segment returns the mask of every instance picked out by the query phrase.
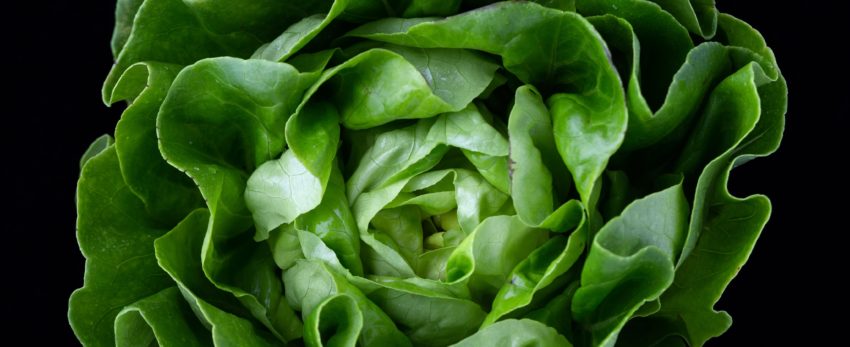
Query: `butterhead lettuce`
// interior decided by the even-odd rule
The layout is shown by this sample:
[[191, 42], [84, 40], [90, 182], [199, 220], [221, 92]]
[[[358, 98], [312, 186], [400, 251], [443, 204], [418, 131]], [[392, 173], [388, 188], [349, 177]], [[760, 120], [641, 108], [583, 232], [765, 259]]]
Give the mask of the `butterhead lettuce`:
[[77, 193], [77, 238], [86, 262], [84, 285], [70, 297], [69, 323], [85, 346], [650, 346], [699, 346], [729, 329], [731, 317], [713, 306], [746, 261], [771, 211], [766, 196], [734, 197], [726, 189], [731, 169], [777, 149], [782, 135], [788, 92], [775, 58], [758, 32], [742, 21], [717, 10], [712, 0], [575, 0], [519, 2], [402, 0], [289, 1], [285, 0], [118, 0], [112, 46], [115, 62], [103, 87], [104, 102], [128, 104], [112, 136], [99, 137], [84, 155]]

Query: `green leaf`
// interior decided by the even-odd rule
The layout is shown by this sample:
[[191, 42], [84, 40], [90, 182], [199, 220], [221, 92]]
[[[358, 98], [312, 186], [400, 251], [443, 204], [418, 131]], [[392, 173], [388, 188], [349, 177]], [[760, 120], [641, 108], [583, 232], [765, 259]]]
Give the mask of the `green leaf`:
[[511, 193], [517, 213], [521, 220], [528, 225], [558, 232], [576, 227], [583, 216], [583, 209], [579, 201], [571, 200], [556, 209], [556, 196], [565, 196], [570, 183], [569, 176], [565, 166], [559, 161], [552, 129], [552, 121], [540, 94], [530, 86], [524, 86], [517, 89], [514, 106], [509, 117], [508, 127], [511, 149]]
[[296, 157], [292, 150], [287, 150], [280, 159], [267, 162], [257, 168], [247, 182], [245, 194], [245, 203], [252, 212], [258, 231], [258, 239], [266, 239], [269, 230], [276, 228], [282, 224], [292, 222], [297, 217], [313, 209], [320, 204], [323, 192], [322, 182], [310, 173]]
[[571, 347], [573, 346], [564, 336], [560, 335], [552, 328], [533, 320], [525, 319], [518, 320], [512, 319], [498, 322], [483, 329], [453, 346], [458, 347], [488, 346], [499, 347]]
[[[732, 196], [728, 191], [727, 184], [731, 168], [753, 158], [770, 154], [778, 147], [784, 127], [784, 115], [787, 109], [787, 89], [784, 78], [777, 73], [775, 82], [770, 81], [771, 68], [767, 69], [767, 77], [762, 66], [751, 62], [721, 83], [714, 91], [701, 121], [701, 131], [718, 133], [721, 122], [727, 136], [712, 144], [711, 152], [723, 151], [708, 164], [699, 176], [694, 201], [694, 213], [691, 218], [688, 242], [677, 269], [674, 285], [661, 298], [661, 309], [651, 319], [653, 329], [669, 334], [674, 333], [684, 337], [692, 345], [701, 346], [709, 339], [724, 333], [731, 324], [731, 317], [724, 311], [715, 311], [713, 307], [728, 284], [747, 260], [770, 214], [770, 201], [765, 196], [755, 195], [741, 199]], [[770, 63], [775, 61], [757, 32], [731, 17], [720, 16], [720, 30], [730, 41], [762, 53]], [[707, 137], [697, 134], [689, 146], [695, 146]]]
[[[145, 0], [136, 13], [130, 33], [121, 51], [114, 51], [116, 60], [103, 86], [103, 99], [109, 105], [112, 101], [113, 88], [124, 71], [136, 62], [155, 61], [180, 65], [188, 65], [207, 57], [223, 56], [248, 57], [264, 40], [278, 34], [282, 28], [307, 14], [319, 12], [326, 5], [324, 1], [306, 3], [293, 6], [287, 3], [271, 0], [255, 0], [248, 4], [235, 0], [208, 1], [190, 0]], [[127, 20], [121, 20], [121, 33], [113, 46], [115, 48], [123, 41]], [[128, 13], [132, 11], [133, 4], [128, 4]]]
[[573, 322], [571, 318], [571, 309], [572, 301], [576, 291], [580, 285], [579, 280], [575, 280], [567, 286], [558, 295], [546, 302], [544, 306], [525, 315], [525, 318], [533, 319], [554, 328], [561, 334], [565, 336], [568, 340], [573, 341]]
[[82, 253], [86, 258], [86, 268], [83, 286], [71, 295], [68, 312], [70, 324], [81, 343], [90, 346], [109, 346], [115, 343], [113, 321], [122, 308], [172, 285], [171, 279], [157, 266], [153, 248], [154, 239], [165, 233], [168, 227], [158, 223], [147, 213], [142, 201], [132, 192], [123, 180], [114, 146], [110, 146], [99, 154], [91, 158], [84, 167], [78, 184], [77, 197], [78, 218], [77, 223], [77, 239]]
[[476, 302], [490, 302], [500, 288], [510, 280], [510, 275], [513, 270], [520, 262], [528, 257], [536, 248], [544, 243], [548, 237], [547, 233], [542, 230], [530, 228], [523, 223], [515, 216], [494, 216], [486, 219], [457, 247], [448, 260], [446, 269], [447, 281], [457, 283], [468, 282], [471, 290], [477, 294]]
[[586, 332], [586, 343], [596, 346], [613, 346], [623, 325], [644, 302], [657, 298], [673, 281], [673, 266], [683, 244], [687, 226], [688, 204], [680, 185], [676, 185], [638, 200], [629, 205], [619, 217], [613, 219], [598, 232], [590, 249], [581, 274], [581, 286], [573, 297], [572, 306], [573, 315]]
[[255, 51], [251, 57], [253, 59], [262, 59], [283, 62], [296, 53], [314, 38], [338, 16], [342, 13], [349, 4], [349, 0], [334, 0], [332, 5], [326, 14], [316, 14], [311, 16], [303, 17], [297, 22], [290, 26], [272, 41], [261, 46]]
[[172, 346], [207, 346], [213, 343], [210, 334], [199, 321], [176, 287], [171, 287], [127, 306], [119, 313], [115, 320], [116, 346], [149, 346], [154, 345], [167, 347]]
[[358, 288], [352, 285], [341, 275], [328, 268], [323, 262], [302, 260], [284, 274], [283, 282], [286, 287], [286, 296], [288, 304], [301, 312], [306, 321], [319, 306], [323, 302], [329, 298], [338, 295], [346, 295], [352, 298], [356, 303], [363, 316], [363, 326], [358, 340], [360, 344], [382, 346], [411, 346], [410, 342], [407, 337], [398, 330], [392, 320], [384, 312], [368, 299], [364, 295]]
[[318, 236], [329, 248], [333, 250], [343, 266], [354, 274], [363, 275], [363, 267], [360, 257], [360, 248], [359, 233], [345, 194], [345, 188], [342, 175], [335, 166], [325, 193], [318, 207], [296, 219], [295, 224], [298, 229], [308, 231]]
[[291, 223], [297, 217], [317, 207], [322, 200], [337, 150], [339, 136], [338, 115], [333, 106], [325, 103], [310, 103], [287, 121], [286, 136], [290, 149], [283, 154], [280, 159], [266, 162], [256, 169], [248, 180], [245, 193], [245, 201], [253, 216], [260, 235], [267, 235], [268, 231], [286, 223]]
[[549, 9], [533, 3], [504, 2], [438, 21], [420, 20], [389, 19], [372, 22], [352, 31], [348, 35], [397, 44], [425, 48], [442, 47], [474, 49], [501, 55], [504, 67], [526, 83], [545, 86], [560, 86], [571, 92], [558, 94], [550, 100], [558, 150], [571, 172], [583, 202], [587, 204], [590, 200], [594, 185], [610, 157], [622, 143], [626, 127], [627, 115], [621, 83], [614, 67], [608, 59], [604, 43], [599, 35], [586, 20], [574, 13]]
[[328, 88], [334, 92], [330, 98], [339, 109], [342, 123], [345, 127], [353, 129], [364, 129], [384, 124], [397, 119], [411, 119], [432, 117], [440, 113], [461, 111], [488, 86], [494, 75], [497, 66], [469, 51], [446, 49], [414, 50], [397, 47], [390, 50], [374, 49], [364, 52], [325, 72], [321, 80], [329, 82]]
[[309, 346], [354, 347], [363, 328], [364, 318], [355, 300], [351, 296], [340, 294], [329, 297], [318, 305], [305, 320], [305, 343]]
[[276, 156], [282, 151], [284, 143], [283, 128], [287, 119], [295, 110], [305, 89], [315, 80], [315, 76], [300, 74], [290, 65], [259, 60], [242, 60], [231, 58], [216, 58], [202, 61], [186, 68], [177, 76], [162, 106], [157, 120], [161, 151], [167, 160], [194, 180], [205, 199], [210, 213], [210, 221], [201, 256], [204, 272], [218, 288], [233, 293], [252, 314], [282, 340], [292, 339], [288, 315], [279, 316], [278, 303], [282, 293], [275, 264], [267, 246], [252, 241], [251, 218], [243, 197], [248, 174], [260, 164]]
[[104, 134], [99, 137], [92, 142], [84, 153], [81, 157], [80, 162], [80, 167], [81, 172], [87, 162], [91, 159], [107, 149], [114, 144], [114, 139], [108, 134]]
[[[204, 272], [201, 257], [204, 239], [207, 232], [210, 214], [207, 210], [201, 209], [192, 212], [184, 220], [168, 233], [155, 241], [156, 258], [160, 267], [172, 277], [186, 300], [201, 321], [211, 332], [215, 345], [232, 346], [275, 346], [282, 345], [281, 341], [271, 334], [253, 317], [251, 312], [231, 293], [220, 289], [208, 279]], [[277, 306], [276, 315], [281, 316], [277, 321], [281, 326], [286, 325], [285, 332], [292, 338], [300, 336], [301, 323], [284, 301]]]
[[[672, 78], [685, 59], [689, 51], [694, 45], [686, 29], [670, 14], [651, 2], [643, 0], [577, 0], [577, 10], [585, 16], [612, 15], [628, 23], [629, 31], [633, 31], [639, 43], [635, 44], [635, 54], [640, 58], [634, 60], [634, 68], [639, 67], [641, 71], [638, 77], [643, 76], [640, 81], [641, 95], [637, 96], [637, 90], [631, 90], [629, 96], [630, 112], [637, 110], [643, 113], [648, 113], [650, 107], [655, 108], [661, 104], [669, 90]], [[639, 81], [629, 81], [629, 87], [637, 87]], [[610, 38], [603, 35], [607, 43]]]
[[501, 287], [492, 304], [492, 309], [488, 314], [482, 326], [485, 327], [495, 322], [502, 317], [507, 315], [530, 304], [536, 294], [551, 284], [559, 277], [571, 270], [578, 261], [584, 250], [588, 231], [581, 225], [568, 238], [560, 236], [551, 239], [530, 254], [517, 265], [510, 274], [508, 283]]
[[170, 225], [174, 225], [192, 210], [202, 205], [203, 201], [194, 183], [186, 176], [166, 162], [159, 151], [157, 140], [156, 117], [164, 98], [174, 78], [182, 67], [173, 65], [156, 63], [138, 63], [129, 67], [117, 82], [112, 94], [113, 102], [123, 98], [130, 103], [115, 128], [116, 149], [122, 173], [129, 187], [143, 202], [152, 215]]
[[406, 280], [379, 278], [373, 283], [366, 283], [362, 280], [356, 282], [369, 298], [393, 319], [414, 345], [423, 346], [445, 346], [459, 341], [475, 332], [478, 328], [486, 314], [482, 308], [467, 297], [459, 296], [455, 289], [445, 283], [421, 279], [410, 279]]
[[675, 16], [678, 21], [692, 32], [707, 39], [713, 37], [717, 29], [718, 17], [718, 12], [715, 7], [715, 0], [651, 0]]
[[113, 57], [117, 58], [127, 41], [132, 31], [134, 19], [138, 11], [144, 0], [116, 0], [115, 23], [111, 40], [111, 48]]

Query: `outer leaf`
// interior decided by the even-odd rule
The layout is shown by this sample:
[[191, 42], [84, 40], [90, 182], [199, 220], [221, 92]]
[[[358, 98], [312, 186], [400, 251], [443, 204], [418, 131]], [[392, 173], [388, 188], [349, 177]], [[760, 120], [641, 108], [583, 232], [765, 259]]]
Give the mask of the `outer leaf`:
[[207, 346], [213, 343], [207, 330], [197, 319], [189, 306], [180, 294], [179, 290], [174, 286], [127, 306], [117, 315], [115, 323], [116, 346], [145, 346], [156, 345], [165, 347], [174, 346]]
[[[103, 86], [103, 98], [106, 103], [111, 103], [113, 88], [124, 71], [135, 63], [143, 61], [156, 61], [181, 65], [188, 65], [206, 57], [223, 56], [246, 57], [267, 38], [278, 33], [291, 22], [307, 13], [319, 12], [324, 5], [324, 1], [303, 3], [303, 5], [292, 6], [287, 3], [271, 0], [255, 0], [250, 3], [234, 0], [210, 1], [186, 0], [145, 0], [135, 15], [131, 32], [121, 50], [116, 52], [116, 61]], [[121, 29], [122, 37], [126, 29]]]
[[[201, 257], [203, 244], [209, 221], [209, 212], [205, 210], [196, 210], [170, 232], [155, 241], [156, 257], [160, 267], [172, 277], [186, 300], [199, 319], [212, 333], [212, 337], [216, 346], [277, 346], [282, 344], [254, 319], [251, 314], [231, 293], [221, 290], [208, 280], [203, 271]], [[301, 330], [301, 324], [285, 303], [278, 306], [278, 314], [291, 316], [289, 336], [297, 336]]]
[[646, 301], [656, 299], [673, 281], [673, 265], [684, 241], [688, 212], [688, 206], [680, 184], [652, 194], [629, 205], [620, 216], [612, 220], [601, 229], [595, 238], [581, 274], [581, 286], [573, 297], [572, 310], [576, 320], [583, 324], [588, 333], [587, 342], [594, 346], [613, 346], [620, 330], [633, 313]]
[[161, 150], [167, 161], [193, 178], [205, 199], [211, 215], [202, 255], [204, 272], [218, 288], [234, 293], [255, 317], [284, 340], [292, 338], [291, 321], [294, 316], [277, 311], [282, 288], [277, 278], [274, 261], [266, 246], [255, 244], [251, 239], [251, 219], [243, 199], [247, 175], [258, 165], [279, 154], [283, 146], [283, 124], [299, 103], [304, 90], [315, 79], [308, 74], [300, 74], [289, 65], [258, 60], [245, 61], [231, 58], [216, 58], [200, 62], [183, 70], [177, 77], [159, 113], [158, 122]]
[[[635, 66], [639, 63], [642, 88], [640, 97], [629, 95], [629, 103], [635, 103], [634, 107], [630, 107], [630, 111], [638, 110], [644, 113], [651, 113], [648, 107], [657, 107], [663, 100], [665, 94], [669, 93], [671, 80], [693, 45], [692, 41], [686, 29], [670, 14], [651, 2], [644, 0], [577, 0], [577, 10], [585, 16], [610, 14], [629, 22], [628, 26], [632, 29], [640, 42], [636, 53], [640, 54], [641, 60], [634, 60]], [[630, 94], [636, 94], [632, 90]]]
[[303, 47], [315, 37], [337, 17], [342, 13], [349, 4], [349, 0], [334, 0], [332, 5], [326, 14], [317, 14], [303, 18], [297, 22], [293, 24], [272, 41], [261, 46], [255, 51], [251, 57], [253, 59], [263, 59], [273, 61], [285, 61]]
[[78, 209], [77, 236], [81, 251], [87, 260], [83, 287], [75, 291], [70, 298], [68, 315], [71, 326], [81, 342], [88, 346], [109, 346], [115, 343], [113, 321], [123, 307], [172, 285], [172, 281], [157, 267], [152, 248], [153, 240], [167, 231], [167, 227], [158, 224], [146, 211], [142, 202], [129, 189], [123, 179], [114, 146], [111, 146], [86, 162], [78, 183], [77, 202]]
[[[729, 135], [711, 151], [723, 151], [706, 166], [699, 178], [695, 195], [695, 212], [691, 219], [689, 238], [700, 235], [687, 259], [683, 256], [676, 273], [675, 285], [661, 297], [661, 310], [652, 318], [652, 329], [660, 336], [672, 333], [685, 337], [690, 344], [700, 346], [712, 337], [722, 334], [731, 325], [731, 317], [725, 312], [717, 312], [712, 308], [725, 288], [747, 259], [770, 213], [770, 204], [766, 197], [757, 195], [741, 199], [731, 196], [726, 188], [730, 169], [755, 157], [771, 154], [778, 147], [784, 126], [784, 116], [787, 106], [787, 88], [781, 74], [771, 83], [771, 72], [777, 72], [772, 54], [766, 47], [759, 34], [738, 20], [727, 16], [720, 16], [720, 29], [730, 42], [762, 54], [771, 64], [762, 69], [763, 65], [749, 64], [725, 80], [714, 92], [702, 120], [705, 132], [716, 131], [721, 123], [727, 123], [724, 127]], [[735, 119], [738, 123], [729, 124], [729, 119]], [[696, 135], [695, 142], [704, 137]]]
[[84, 153], [81, 157], [80, 162], [80, 169], [82, 170], [87, 162], [91, 159], [107, 149], [114, 143], [114, 139], [108, 134], [104, 134], [99, 137], [92, 142]]
[[718, 18], [718, 12], [715, 7], [715, 0], [650, 0], [656, 3], [675, 16], [678, 21], [692, 32], [707, 39], [712, 37], [716, 33]]
[[[731, 41], [742, 46], [729, 48], [729, 57], [731, 66], [739, 65], [740, 69], [731, 76], [727, 77], [713, 92], [709, 100], [703, 116], [683, 149], [687, 154], [678, 159], [676, 170], [690, 174], [704, 167], [695, 191], [694, 204], [695, 210], [701, 210], [708, 192], [705, 188], [718, 176], [723, 165], [718, 158], [724, 155], [734, 155], [728, 152], [743, 142], [745, 136], [752, 132], [759, 122], [761, 109], [760, 105], [759, 86], [776, 85], [772, 86], [768, 95], [776, 99], [775, 104], [771, 102], [771, 107], [782, 109], [770, 112], [773, 118], [782, 118], [787, 100], [787, 93], [784, 80], [778, 70], [772, 53], [766, 46], [758, 32], [738, 20], [728, 16], [721, 16], [721, 31]], [[768, 138], [758, 142], [769, 144], [774, 149], [762, 151], [770, 153], [778, 146], [785, 120], [770, 120], [771, 128], [757, 132]], [[689, 254], [700, 234], [703, 215], [696, 212], [693, 216], [681, 263]], [[727, 122], [725, 112], [740, 115]], [[753, 155], [746, 155], [743, 161], [751, 159]], [[726, 101], [733, 98], [737, 99], [733, 104]]]
[[166, 163], [158, 149], [156, 129], [156, 117], [163, 100], [174, 78], [182, 67], [157, 63], [138, 63], [129, 67], [118, 81], [112, 93], [111, 103], [123, 98], [130, 103], [116, 126], [116, 149], [124, 178], [131, 190], [138, 195], [152, 215], [170, 225], [176, 224], [193, 209], [201, 206], [203, 201], [194, 183], [186, 176]]
[[554, 329], [536, 321], [526, 319], [518, 320], [511, 319], [498, 322], [483, 329], [453, 346], [458, 347], [490, 346], [497, 347], [570, 347], [573, 345], [568, 341]]
[[116, 0], [115, 23], [111, 40], [111, 46], [113, 57], [117, 57], [124, 46], [132, 31], [134, 19], [138, 11], [144, 0]]

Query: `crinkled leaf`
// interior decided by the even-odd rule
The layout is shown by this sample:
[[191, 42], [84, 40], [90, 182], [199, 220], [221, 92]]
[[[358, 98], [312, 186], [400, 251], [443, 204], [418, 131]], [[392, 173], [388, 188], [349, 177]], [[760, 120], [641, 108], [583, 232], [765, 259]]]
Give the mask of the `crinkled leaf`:
[[411, 346], [410, 341], [405, 335], [401, 333], [391, 319], [384, 312], [368, 299], [364, 295], [357, 287], [353, 286], [341, 275], [328, 268], [322, 262], [316, 261], [302, 260], [284, 274], [283, 282], [286, 287], [286, 294], [287, 302], [294, 308], [301, 311], [303, 317], [308, 317], [328, 298], [337, 295], [347, 295], [355, 301], [363, 316], [364, 323], [359, 338], [359, 342], [364, 345]]
[[564, 165], [559, 161], [552, 129], [552, 121], [540, 95], [530, 85], [517, 88], [514, 106], [511, 111], [508, 127], [511, 149], [511, 193], [518, 216], [528, 225], [547, 229], [558, 232], [570, 229], [577, 225], [583, 216], [583, 210], [579, 201], [571, 200], [556, 208], [556, 196], [565, 196], [570, 183], [570, 177]]
[[626, 128], [627, 114], [620, 80], [613, 65], [608, 59], [605, 46], [600, 36], [585, 19], [574, 13], [549, 9], [533, 3], [505, 2], [438, 21], [422, 20], [389, 19], [372, 22], [352, 31], [348, 35], [415, 47], [445, 47], [474, 49], [501, 55], [505, 68], [525, 83], [547, 86], [562, 86], [571, 92], [558, 94], [550, 101], [558, 150], [573, 176], [583, 201], [587, 204], [591, 199], [594, 184], [612, 155], [622, 143]]
[[530, 254], [517, 265], [510, 274], [510, 279], [498, 292], [493, 302], [491, 311], [487, 315], [484, 326], [491, 324], [500, 318], [526, 306], [530, 304], [537, 293], [551, 284], [560, 276], [572, 269], [584, 251], [587, 234], [587, 230], [580, 226], [568, 237], [561, 236], [551, 239]]
[[309, 346], [350, 347], [355, 346], [364, 324], [363, 315], [353, 297], [343, 294], [328, 297], [325, 301], [321, 302], [305, 320], [305, 343]]
[[197, 318], [176, 287], [171, 287], [127, 306], [119, 313], [115, 320], [116, 346], [149, 346], [154, 345], [166, 347], [173, 346], [207, 346], [213, 343], [210, 334]]
[[77, 225], [77, 237], [81, 251], [87, 260], [83, 287], [75, 291], [70, 298], [68, 315], [71, 326], [81, 342], [89, 346], [109, 346], [115, 343], [113, 321], [122, 308], [174, 284], [163, 271], [157, 266], [152, 242], [168, 230], [168, 226], [159, 224], [147, 213], [143, 203], [129, 188], [123, 179], [114, 146], [110, 146], [99, 154], [89, 159], [84, 167], [78, 184], [77, 197], [78, 216]]
[[596, 346], [613, 346], [622, 327], [635, 311], [646, 301], [656, 299], [672, 282], [674, 265], [683, 243], [687, 228], [688, 204], [680, 185], [676, 185], [638, 200], [628, 206], [619, 217], [612, 220], [602, 228], [596, 236], [590, 249], [581, 274], [581, 286], [573, 297], [572, 314], [586, 332], [586, 343]]
[[528, 227], [515, 216], [494, 216], [486, 219], [460, 244], [447, 261], [446, 275], [449, 282], [468, 282], [471, 290], [477, 294], [475, 299], [481, 302], [490, 302], [500, 288], [510, 280], [510, 275], [515, 266], [525, 259], [539, 246], [544, 243], [548, 235], [545, 231]]
[[[145, 0], [138, 9], [129, 35], [119, 51], [114, 52], [116, 60], [103, 86], [103, 100], [111, 104], [113, 88], [124, 71], [136, 62], [151, 61], [187, 65], [207, 57], [224, 56], [246, 57], [267, 38], [280, 32], [285, 26], [306, 14], [320, 12], [326, 1], [304, 2], [297, 5], [271, 0], [255, 0], [248, 4], [237, 0], [206, 1], [190, 0]], [[121, 20], [122, 27], [114, 48], [123, 41], [127, 20]], [[127, 12], [132, 12], [132, 5], [128, 4]]]
[[158, 147], [156, 128], [156, 117], [163, 100], [174, 78], [181, 68], [180, 66], [150, 62], [134, 64], [127, 69], [116, 84], [112, 94], [112, 102], [125, 98], [129, 103], [115, 129], [116, 149], [124, 178], [131, 190], [138, 195], [152, 215], [169, 224], [175, 224], [193, 209], [201, 206], [203, 201], [194, 183], [185, 175], [164, 161]]
[[233, 293], [254, 316], [283, 340], [289, 339], [288, 316], [278, 316], [277, 308], [283, 290], [277, 278], [275, 263], [267, 246], [254, 243], [252, 239], [251, 218], [243, 198], [248, 172], [280, 153], [284, 144], [283, 128], [286, 120], [295, 110], [305, 89], [314, 81], [315, 77], [299, 73], [289, 65], [258, 60], [242, 60], [231, 58], [216, 58], [202, 61], [184, 69], [176, 78], [161, 108], [157, 121], [159, 130], [160, 148], [165, 158], [195, 181], [210, 210], [210, 222], [204, 242], [202, 261], [204, 272], [217, 287]]
[[[170, 275], [202, 324], [211, 330], [215, 345], [234, 346], [282, 346], [282, 342], [270, 334], [231, 293], [218, 288], [207, 278], [202, 267], [202, 259], [196, 255], [202, 254], [202, 249], [209, 222], [209, 212], [203, 209], [194, 211], [172, 230], [155, 241], [156, 257], [160, 267]], [[276, 313], [280, 318], [276, 320], [280, 326], [286, 325], [285, 333], [291, 338], [299, 336], [302, 324], [285, 303], [281, 302]]]

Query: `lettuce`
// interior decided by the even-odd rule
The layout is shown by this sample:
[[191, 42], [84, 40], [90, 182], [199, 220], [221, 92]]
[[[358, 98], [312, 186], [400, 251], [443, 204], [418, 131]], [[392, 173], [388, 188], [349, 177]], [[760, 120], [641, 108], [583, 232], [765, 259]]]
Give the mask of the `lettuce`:
[[731, 169], [777, 149], [783, 132], [788, 91], [773, 54], [758, 32], [742, 21], [717, 11], [713, 1], [661, 0], [574, 0], [519, 2], [401, 0], [270, 1], [118, 0], [112, 45], [115, 61], [102, 90], [105, 103], [128, 102], [113, 136], [98, 137], [83, 157], [77, 196], [77, 238], [86, 262], [84, 286], [71, 295], [68, 314], [71, 326], [83, 345], [242, 346], [596, 346], [701, 345], [729, 329], [731, 316], [713, 307], [746, 260], [771, 212], [765, 196], [734, 197], [726, 189]]

